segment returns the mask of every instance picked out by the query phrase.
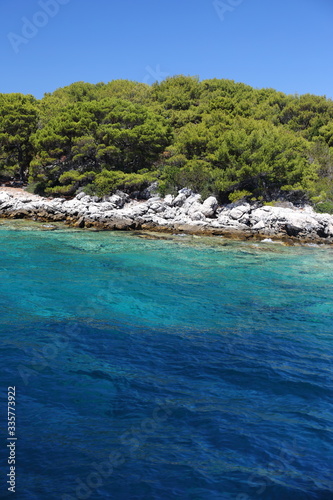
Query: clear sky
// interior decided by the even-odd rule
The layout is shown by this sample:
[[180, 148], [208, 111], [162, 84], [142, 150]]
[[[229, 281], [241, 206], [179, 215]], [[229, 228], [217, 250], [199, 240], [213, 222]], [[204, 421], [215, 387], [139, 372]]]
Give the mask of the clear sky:
[[333, 98], [333, 0], [214, 0], [173, 0], [1, 0], [0, 35], [1, 78], [0, 92], [15, 92], [30, 93], [41, 99], [43, 94], [77, 81], [106, 82], [116, 79], [127, 79], [150, 83], [176, 74], [197, 75], [200, 79], [215, 78], [227, 78], [259, 88], [270, 87], [291, 94], [313, 93]]

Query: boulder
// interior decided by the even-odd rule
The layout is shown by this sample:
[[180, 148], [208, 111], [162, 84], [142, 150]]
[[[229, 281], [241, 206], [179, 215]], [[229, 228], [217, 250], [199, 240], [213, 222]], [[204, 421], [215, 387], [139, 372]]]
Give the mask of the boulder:
[[13, 198], [8, 194], [9, 193], [4, 192], [0, 192], [0, 204], [7, 203]]
[[228, 215], [221, 213], [220, 215], [219, 213], [218, 219], [219, 227], [226, 227], [231, 223], [232, 223], [231, 219], [228, 216]]
[[191, 214], [190, 215], [191, 220], [196, 221], [198, 221], [205, 220], [205, 216], [201, 212], [197, 211], [199, 212], [194, 212]]
[[266, 226], [265, 223], [261, 220], [254, 225], [252, 227], [253, 230], [261, 230], [265, 229]]
[[261, 208], [256, 209], [251, 213], [250, 217], [251, 223], [254, 224], [258, 223], [260, 221], [266, 221], [270, 216], [270, 207], [263, 207]]
[[241, 218], [251, 210], [251, 208], [250, 204], [244, 204], [235, 207], [231, 209], [230, 213], [230, 217], [235, 220], [241, 219]]
[[333, 221], [327, 225], [324, 230], [324, 233], [329, 237], [333, 237]]
[[77, 222], [74, 223], [74, 227], [81, 228], [83, 228], [85, 225], [85, 221], [84, 217], [80, 217], [77, 221]]
[[164, 201], [165, 205], [169, 206], [173, 206], [172, 205], [174, 199], [174, 195], [173, 197], [171, 194], [167, 194], [169, 195], [166, 195], [163, 201]]
[[116, 192], [114, 195], [110, 196], [108, 201], [114, 205], [118, 208], [123, 208], [129, 199], [129, 197], [127, 194], [120, 191], [116, 191]]
[[212, 217], [216, 214], [215, 213], [218, 206], [218, 203], [216, 198], [212, 196], [211, 196], [207, 198], [202, 205], [201, 211], [204, 216], [207, 217]]
[[185, 202], [187, 198], [187, 196], [183, 193], [179, 193], [175, 199], [173, 200], [172, 205], [175, 206], [179, 207], [183, 205]]
[[128, 215], [130, 217], [134, 218], [139, 217], [146, 214], [148, 211], [148, 205], [145, 203], [138, 203], [136, 204], [128, 204], [124, 210], [123, 209], [124, 214]]
[[183, 213], [186, 214], [188, 213], [192, 206], [196, 205], [200, 204], [198, 205], [203, 206], [198, 202], [201, 200], [201, 196], [198, 194], [191, 194], [185, 201], [181, 208]]
[[76, 199], [78, 200], [82, 200], [86, 195], [83, 191], [81, 192], [80, 193], [76, 195]]
[[161, 203], [157, 202], [155, 202], [149, 206], [149, 209], [156, 213], [163, 212], [165, 210], [165, 206]]
[[158, 193], [158, 182], [156, 181], [152, 183], [152, 184], [142, 191], [138, 193], [138, 198], [146, 200], [150, 199], [152, 197], [156, 196]]
[[174, 219], [176, 217], [177, 211], [176, 213], [176, 208], [167, 208], [165, 212], [163, 214], [164, 219], [169, 219], [167, 220]]
[[[77, 199], [77, 201], [79, 201], [84, 204], [88, 204], [93, 203], [93, 197], [92, 197], [88, 195], [84, 195], [84, 196], [80, 198], [80, 200]], [[64, 204], [68, 203], [69, 202], [64, 202]]]
[[100, 214], [100, 209], [98, 205], [90, 205], [88, 209], [89, 213], [92, 214], [98, 214], [96, 215]]
[[123, 198], [117, 195], [113, 195], [109, 197], [108, 200], [113, 205], [118, 208], [122, 208], [124, 205], [125, 204]]
[[188, 197], [192, 195], [193, 193], [191, 189], [185, 188], [183, 188], [177, 192], [180, 194], [185, 194], [186, 197]]
[[194, 202], [189, 208], [187, 211], [187, 215], [193, 220], [201, 220], [205, 219], [205, 216], [202, 211], [203, 207], [203, 205], [197, 202]]

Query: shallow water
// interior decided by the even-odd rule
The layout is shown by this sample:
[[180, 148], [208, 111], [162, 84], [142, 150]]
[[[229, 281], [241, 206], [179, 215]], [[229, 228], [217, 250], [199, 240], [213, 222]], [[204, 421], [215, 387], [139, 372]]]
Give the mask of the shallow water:
[[130, 500], [209, 499], [253, 500], [258, 499], [332, 499], [333, 413], [332, 355], [333, 283], [332, 271], [333, 251], [330, 247], [290, 247], [269, 243], [236, 243], [220, 238], [169, 236], [165, 239], [148, 239], [135, 233], [91, 232], [65, 229], [56, 224], [57, 230], [24, 221], [0, 222], [1, 385], [2, 471], [1, 498], [7, 497], [6, 430], [6, 387], [15, 385], [17, 393], [17, 498], [24, 500], [85, 498]]

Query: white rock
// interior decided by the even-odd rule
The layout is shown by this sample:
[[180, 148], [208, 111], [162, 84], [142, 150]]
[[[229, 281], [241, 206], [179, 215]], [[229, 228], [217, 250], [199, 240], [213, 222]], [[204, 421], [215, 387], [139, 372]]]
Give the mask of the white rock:
[[240, 205], [231, 209], [230, 213], [230, 217], [235, 220], [237, 220], [243, 217], [244, 214], [248, 213], [251, 209], [251, 208], [250, 204], [243, 204], [241, 205]]
[[215, 213], [218, 206], [218, 203], [216, 198], [212, 196], [211, 196], [207, 198], [202, 205], [202, 207], [201, 211], [206, 217], [210, 217], [214, 216]]
[[58, 205], [59, 204], [63, 204], [66, 200], [63, 198], [55, 198], [51, 200], [50, 203]]
[[220, 229], [218, 228], [224, 228], [225, 226], [225, 224], [220, 220], [214, 220], [209, 223], [210, 227], [216, 228]]
[[[80, 199], [81, 203], [88, 204], [93, 203], [93, 197], [92, 197], [88, 195], [85, 195]], [[66, 201], [65, 203], [67, 203]]]
[[325, 234], [330, 237], [333, 237], [333, 222], [331, 223], [330, 223], [326, 226], [325, 230]]
[[183, 193], [179, 193], [178, 195], [173, 201], [172, 205], [175, 206], [182, 206], [186, 200], [187, 198], [187, 196]]
[[201, 195], [199, 194], [191, 194], [186, 200], [184, 204], [184, 206], [189, 207], [193, 205], [194, 203], [198, 203], [201, 199]]
[[185, 194], [186, 197], [192, 196], [190, 195], [193, 193], [191, 189], [185, 188], [183, 188], [177, 192], [180, 194]]
[[116, 206], [120, 208], [122, 208], [128, 200], [129, 199], [128, 195], [120, 191], [117, 191], [115, 194], [109, 197], [109, 202]]
[[0, 204], [8, 203], [12, 198], [9, 194], [5, 192], [1, 192], [0, 195]]
[[175, 218], [177, 213], [175, 208], [169, 208], [163, 213], [163, 217], [168, 220], [171, 219]]
[[231, 222], [230, 218], [226, 215], [224, 214], [220, 214], [218, 218], [219, 223], [224, 227], [228, 226]]
[[76, 199], [78, 200], [82, 200], [82, 198], [83, 198], [87, 195], [83, 192], [80, 192], [80, 193], [76, 195]]
[[151, 210], [156, 213], [163, 212], [165, 210], [165, 206], [161, 203], [159, 202], [155, 202], [149, 205], [150, 210]]
[[172, 194], [167, 194], [169, 195], [166, 195], [163, 201], [164, 201], [165, 205], [170, 206], [171, 206], [174, 200], [174, 196], [170, 195]]
[[265, 228], [266, 226], [265, 224], [262, 220], [260, 221], [253, 226], [252, 225], [252, 229], [257, 230], [261, 230]]
[[106, 212], [111, 210], [115, 208], [116, 207], [112, 204], [107, 202], [102, 202], [97, 205], [99, 209], [100, 212]]
[[264, 221], [268, 219], [270, 214], [270, 210], [265, 210], [268, 208], [268, 209], [271, 207], [263, 207], [257, 209], [252, 212], [250, 217], [252, 222], [253, 220], [255, 224], [256, 223], [263, 220], [265, 220]]
[[99, 206], [95, 205], [90, 205], [88, 209], [91, 214], [100, 214], [100, 210]]
[[146, 203], [141, 203], [136, 205], [128, 207], [125, 207], [124, 212], [125, 213], [127, 213], [134, 217], [139, 217], [147, 213], [148, 211], [148, 207]]
[[190, 213], [189, 216], [193, 221], [204, 220], [205, 218], [205, 216], [201, 213], [203, 212], [197, 211]]

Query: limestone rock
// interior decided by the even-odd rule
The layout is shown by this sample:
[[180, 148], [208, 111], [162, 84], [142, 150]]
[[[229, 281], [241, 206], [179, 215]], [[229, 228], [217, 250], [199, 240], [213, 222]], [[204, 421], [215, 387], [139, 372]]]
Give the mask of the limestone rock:
[[169, 195], [166, 195], [164, 199], [164, 203], [168, 206], [172, 206], [174, 200], [174, 196], [171, 195], [171, 194], [167, 194]]
[[216, 198], [212, 196], [210, 196], [203, 202], [201, 210], [202, 214], [206, 217], [213, 217], [215, 214], [216, 210], [218, 206], [218, 203]]
[[86, 196], [84, 192], [83, 191], [81, 192], [80, 193], [76, 195], [76, 199], [79, 200], [81, 200]]
[[173, 206], [177, 206], [179, 207], [183, 205], [187, 198], [187, 196], [183, 193], [179, 193], [177, 197], [174, 199], [172, 204]]
[[324, 231], [327, 236], [329, 237], [333, 237], [333, 221], [326, 226]]
[[74, 225], [74, 227], [83, 228], [85, 225], [85, 221], [84, 217], [80, 217], [82, 218], [79, 218], [77, 222]]
[[235, 207], [231, 209], [230, 213], [230, 217], [235, 220], [237, 220], [241, 218], [247, 213], [251, 210], [251, 208], [250, 204], [246, 203], [248, 204], [243, 204]]
[[202, 203], [200, 195], [194, 193], [189, 189], [181, 189], [175, 198], [168, 194], [164, 199], [152, 192], [146, 202], [131, 198], [125, 193], [118, 191], [112, 196], [101, 198], [88, 196], [82, 192], [69, 201], [62, 198], [48, 199], [34, 195], [14, 194], [0, 191], [0, 212], [2, 217], [38, 219], [48, 221], [65, 221], [78, 227], [89, 227], [96, 230], [107, 229], [129, 230], [144, 227], [157, 230], [182, 228], [181, 230], [201, 233], [203, 231], [212, 234], [237, 234], [250, 233], [277, 237], [290, 241], [292, 236], [301, 240], [305, 238], [310, 241], [320, 240], [333, 244], [333, 215], [315, 213], [311, 207], [297, 208], [290, 204], [285, 205], [265, 206], [240, 202], [218, 207], [216, 198], [211, 196]]
[[261, 220], [254, 225], [252, 227], [253, 230], [262, 230], [266, 228], [265, 223]]

